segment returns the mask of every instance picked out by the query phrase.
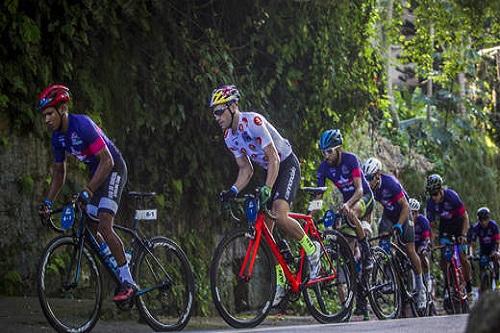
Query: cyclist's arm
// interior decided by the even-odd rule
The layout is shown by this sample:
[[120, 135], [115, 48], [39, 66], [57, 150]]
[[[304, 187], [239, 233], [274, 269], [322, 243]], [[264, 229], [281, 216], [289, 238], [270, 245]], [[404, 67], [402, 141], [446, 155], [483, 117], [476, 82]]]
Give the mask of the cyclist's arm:
[[462, 236], [466, 237], [469, 229], [469, 217], [467, 211], [465, 211], [463, 216], [462, 217]]
[[236, 186], [239, 191], [243, 190], [248, 184], [253, 174], [253, 167], [247, 155], [242, 155], [240, 156], [235, 158], [237, 164], [239, 168], [238, 174], [235, 184], [234, 182], [234, 186]]
[[54, 201], [63, 185], [64, 185], [66, 176], [66, 164], [63, 160], [63, 162], [57, 162], [53, 163], [52, 170], [52, 178], [49, 191], [47, 195], [47, 198], [53, 201]]
[[400, 198], [399, 198], [398, 202], [401, 206], [401, 212], [400, 214], [398, 223], [402, 225], [408, 220], [409, 216], [409, 205], [407, 200], [405, 196], [404, 195]]
[[273, 188], [275, 182], [278, 175], [280, 161], [277, 150], [274, 144], [272, 143], [264, 147], [264, 153], [268, 160], [268, 167], [267, 171], [266, 182], [265, 184], [271, 188]]
[[351, 209], [362, 197], [363, 193], [362, 181], [361, 177], [354, 177], [353, 179], [353, 183], [355, 187], [355, 191], [353, 195], [346, 203]]
[[96, 155], [99, 160], [99, 163], [95, 172], [89, 183], [86, 186], [93, 194], [100, 186], [109, 175], [114, 167], [114, 161], [109, 150], [107, 146], [104, 146]]

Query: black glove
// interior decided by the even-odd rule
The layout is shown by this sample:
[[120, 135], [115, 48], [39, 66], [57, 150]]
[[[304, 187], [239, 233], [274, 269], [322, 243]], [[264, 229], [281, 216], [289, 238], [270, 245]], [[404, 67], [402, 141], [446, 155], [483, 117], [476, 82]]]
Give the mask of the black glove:
[[238, 193], [235, 187], [233, 186], [228, 190], [222, 191], [219, 195], [220, 200], [222, 203], [226, 203], [229, 202], [235, 198], [237, 198], [236, 197]]

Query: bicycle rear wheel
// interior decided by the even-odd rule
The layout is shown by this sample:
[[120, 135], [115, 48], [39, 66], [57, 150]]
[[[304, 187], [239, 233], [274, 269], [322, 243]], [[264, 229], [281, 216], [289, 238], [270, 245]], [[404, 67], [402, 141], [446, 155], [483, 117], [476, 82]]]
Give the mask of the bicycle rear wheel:
[[399, 317], [401, 312], [402, 304], [400, 289], [398, 281], [392, 261], [391, 257], [381, 248], [377, 246], [372, 249], [374, 260], [374, 266], [369, 278], [368, 293], [370, 305], [377, 318], [381, 320], [388, 319], [394, 319]]
[[213, 301], [221, 317], [231, 326], [237, 328], [244, 328], [255, 327], [265, 319], [271, 307], [276, 287], [276, 276], [273, 257], [266, 243], [262, 241], [258, 249], [251, 277], [245, 281], [238, 276], [250, 241], [245, 235], [246, 229], [236, 229], [228, 234], [219, 244], [212, 259], [210, 270], [210, 282]]
[[195, 283], [192, 269], [187, 257], [180, 247], [173, 241], [165, 237], [158, 236], [146, 241], [148, 251], [142, 248], [137, 255], [134, 265], [134, 279], [141, 289], [135, 301], [140, 314], [152, 329], [159, 331], [170, 331], [183, 329], [187, 324], [192, 314], [195, 295]]
[[[314, 318], [322, 323], [330, 323], [346, 321], [350, 318], [354, 301], [354, 295], [356, 288], [356, 277], [354, 257], [346, 240], [339, 232], [332, 230], [325, 231], [324, 243], [326, 252], [323, 251], [321, 255], [321, 262], [320, 277], [326, 277], [334, 274], [334, 268], [335, 266], [337, 276], [332, 280], [319, 283], [303, 290], [304, 298], [309, 311]], [[330, 261], [333, 263], [334, 267], [331, 266]]]
[[48, 244], [41, 257], [38, 269], [37, 280], [37, 290], [40, 303], [45, 316], [53, 328], [59, 332], [88, 332], [94, 327], [98, 320], [102, 302], [102, 282], [98, 267], [94, 258], [89, 249], [84, 247], [81, 256], [80, 264], [77, 270], [79, 250], [77, 242], [71, 237], [62, 236], [54, 239]]

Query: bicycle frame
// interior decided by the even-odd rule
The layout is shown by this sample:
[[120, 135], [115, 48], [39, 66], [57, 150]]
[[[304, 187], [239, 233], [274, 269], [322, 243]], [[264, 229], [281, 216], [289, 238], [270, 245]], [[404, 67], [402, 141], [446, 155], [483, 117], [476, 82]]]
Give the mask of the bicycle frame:
[[[302, 247], [299, 252], [300, 260], [296, 274], [293, 274], [288, 264], [281, 253], [279, 248], [265, 222], [266, 217], [265, 213], [261, 211], [258, 215], [255, 224], [255, 237], [251, 238], [248, 245], [244, 259], [239, 272], [239, 276], [242, 280], [247, 281], [251, 278], [255, 261], [260, 244], [264, 235], [264, 240], [269, 246], [274, 256], [282, 268], [293, 293], [299, 293], [303, 285], [302, 276], [305, 260], [305, 252]], [[315, 226], [311, 215], [295, 213], [289, 213], [289, 217], [299, 220], [305, 221], [304, 229], [305, 233], [316, 239], [321, 239], [318, 231]], [[322, 282], [330, 281], [338, 277], [335, 267], [328, 256], [327, 257], [333, 273], [331, 275], [310, 280], [304, 285], [307, 287]], [[320, 242], [323, 251], [324, 251], [323, 244]]]
[[[465, 281], [462, 269], [462, 265], [460, 259], [459, 246], [455, 242], [452, 246], [453, 253], [450, 260], [445, 260], [446, 270], [446, 282], [448, 286], [450, 281], [449, 268], [448, 270], [450, 264], [453, 270], [454, 280], [454, 285], [452, 286], [456, 294], [458, 295], [462, 304], [467, 298], [467, 294], [463, 292], [463, 285]], [[451, 246], [450, 244], [445, 246]]]
[[[99, 244], [93, 232], [86, 222], [87, 216], [81, 212], [79, 212], [78, 227], [74, 234], [78, 242], [78, 254], [76, 261], [75, 275], [73, 279], [72, 283], [68, 284], [66, 288], [70, 288], [78, 283], [80, 277], [81, 267], [81, 259], [85, 242], [87, 241], [95, 252], [97, 256], [117, 285], [121, 284], [119, 276], [115, 270], [106, 262], [104, 260], [100, 253]], [[161, 283], [157, 285], [138, 290], [135, 296], [141, 296], [155, 289], [156, 289], [171, 285], [172, 281], [169, 275], [164, 269], [161, 264], [151, 251], [147, 243], [140, 236], [137, 227], [139, 220], [134, 217], [133, 229], [128, 228], [120, 225], [114, 225], [113, 228], [117, 229], [133, 236], [132, 245], [139, 244], [138, 246], [148, 252], [156, 262], [167, 278]], [[68, 281], [71, 269], [68, 269]], [[69, 267], [72, 267], [75, 263], [71, 262]]]

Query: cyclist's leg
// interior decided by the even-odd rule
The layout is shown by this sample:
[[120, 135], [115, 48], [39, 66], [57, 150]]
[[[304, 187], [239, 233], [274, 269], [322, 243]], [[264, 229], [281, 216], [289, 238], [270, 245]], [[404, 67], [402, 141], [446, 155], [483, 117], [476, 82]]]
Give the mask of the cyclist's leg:
[[373, 265], [373, 261], [370, 254], [370, 247], [367, 239], [366, 234], [361, 223], [361, 219], [367, 219], [371, 218], [371, 214], [373, 207], [373, 197], [371, 193], [364, 195], [353, 207], [353, 213], [349, 217], [351, 222], [354, 223], [356, 232], [358, 239], [361, 252], [362, 260], [364, 269], [370, 269]]

